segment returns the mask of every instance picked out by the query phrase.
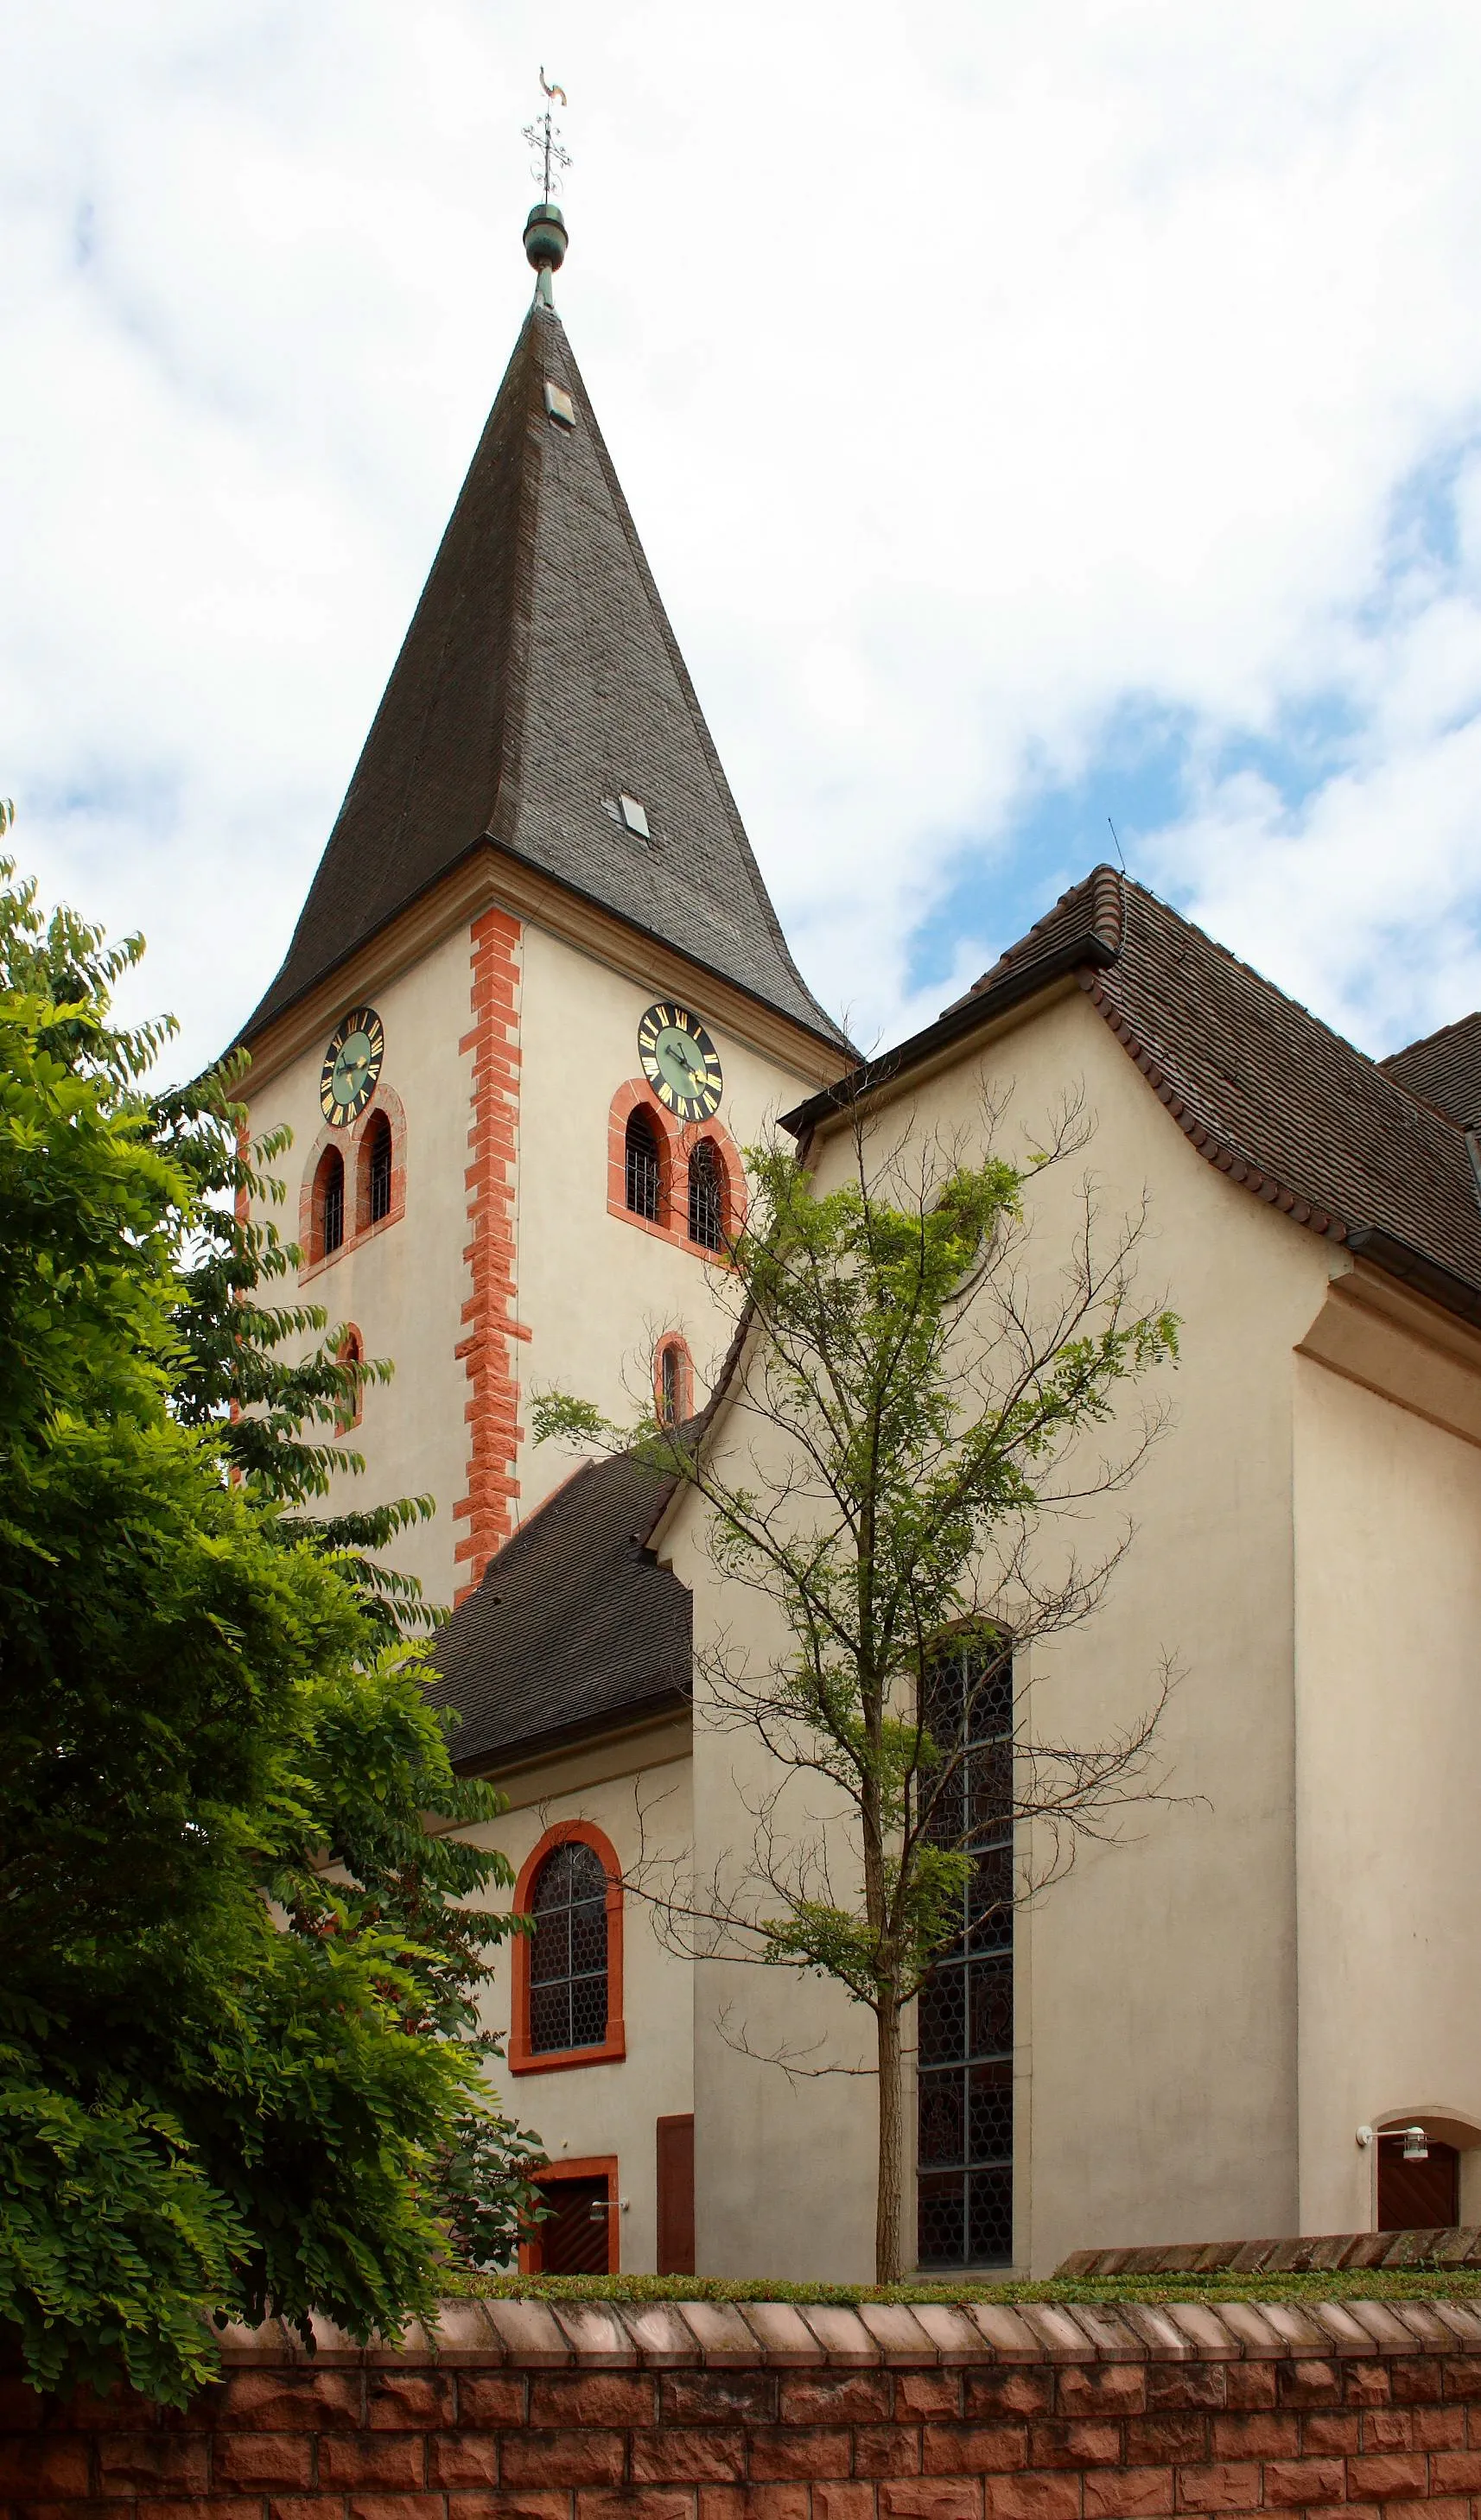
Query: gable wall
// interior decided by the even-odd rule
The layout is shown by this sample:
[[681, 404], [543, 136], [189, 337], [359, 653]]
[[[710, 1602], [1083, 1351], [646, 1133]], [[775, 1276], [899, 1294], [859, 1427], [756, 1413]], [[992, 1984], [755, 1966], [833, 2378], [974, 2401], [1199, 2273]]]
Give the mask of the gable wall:
[[[1087, 1553], [1132, 1511], [1139, 1537], [1103, 1606], [1085, 1628], [1033, 1648], [1034, 1725], [1048, 1736], [1100, 1739], [1145, 1704], [1165, 1652], [1184, 1675], [1162, 1729], [1176, 1805], [1130, 1813], [1126, 1847], [1083, 1849], [1073, 1872], [1018, 1917], [1018, 2259], [1042, 2273], [1072, 2247], [1201, 2238], [1212, 2230], [1296, 2229], [1296, 2014], [1291, 1446], [1292, 1350], [1323, 1302], [1333, 1249], [1233, 1186], [1196, 1155], [1092, 1008], [1074, 991], [916, 1092], [910, 1106], [922, 1126], [978, 1130], [980, 1081], [1016, 1089], [1002, 1143], [1040, 1138], [1057, 1094], [1083, 1083], [1098, 1134], [1085, 1158], [1041, 1185], [1037, 1268], [1056, 1270], [1081, 1174], [1095, 1172], [1107, 1214], [1151, 1193], [1139, 1283], [1146, 1303], [1166, 1298], [1185, 1321], [1182, 1369], [1157, 1380], [1176, 1417], [1128, 1499], [1103, 1502], [1073, 1532]], [[868, 2082], [786, 2082], [775, 2067], [740, 2060], [712, 2025], [727, 2000], [760, 2049], [830, 2034], [835, 2056], [867, 2051], [868, 2018], [848, 2019], [830, 1989], [787, 1987], [777, 1972], [712, 1970], [696, 1976], [696, 2107], [701, 2270], [738, 2274], [861, 2275], [872, 2257], [874, 2105]], [[751, 1745], [707, 1732], [696, 1714], [696, 1801], [700, 1869], [748, 1833], [741, 1798], [762, 1780]], [[695, 1586], [697, 1645], [741, 1614], [709, 1570], [685, 1508], [669, 1542], [676, 1569]], [[819, 1160], [825, 1183], [845, 1158], [836, 1141]]]
[[[1374, 2218], [1376, 2148], [1356, 2143], [1357, 2128], [1400, 2116], [1462, 2146], [1460, 2215], [1481, 2215], [1481, 2020], [1474, 1998], [1481, 1867], [1481, 1445], [1304, 1355], [1296, 1360], [1297, 1767], [1301, 1900], [1301, 2227], [1315, 2231], [1367, 2225]], [[1391, 1331], [1371, 1341], [1373, 1366], [1408, 1393], [1429, 1388], [1435, 1359], [1414, 1340], [1408, 1372]], [[1447, 1379], [1458, 1393], [1475, 1379], [1452, 1360]]]
[[[657, 2264], [656, 2120], [691, 2113], [694, 2104], [689, 1968], [664, 1943], [653, 1899], [673, 1877], [693, 1829], [688, 1724], [673, 1724], [643, 1734], [567, 1753], [501, 1781], [512, 1808], [496, 1822], [462, 1832], [474, 1844], [497, 1846], [516, 1873], [549, 1830], [566, 1821], [593, 1822], [608, 1841], [632, 1887], [623, 1898], [622, 1961], [625, 2054], [621, 2059], [547, 2072], [511, 2072], [507, 2061], [491, 2062], [487, 2076], [508, 2115], [537, 2135], [551, 2162], [616, 2158], [620, 2205], [619, 2255], [622, 2271], [653, 2272]], [[480, 1998], [480, 2026], [497, 2034], [508, 2051], [513, 2010], [513, 1952], [508, 1942], [495, 1953], [492, 1975]], [[488, 1904], [503, 1908], [509, 1894], [497, 1893]]]

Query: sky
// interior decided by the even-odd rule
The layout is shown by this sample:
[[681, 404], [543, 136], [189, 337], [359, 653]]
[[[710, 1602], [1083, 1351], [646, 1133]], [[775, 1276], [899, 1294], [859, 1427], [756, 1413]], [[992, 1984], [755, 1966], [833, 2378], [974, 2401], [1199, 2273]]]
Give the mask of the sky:
[[1132, 872], [1374, 1053], [1481, 1006], [1481, 21], [1470, 0], [757, 0], [724, 12], [666, 1], [484, 0], [0, 0], [0, 789], [18, 803], [12, 847], [45, 891], [151, 943], [133, 1003], [179, 1014], [178, 1068], [204, 1062], [251, 1009], [282, 955], [529, 297], [521, 248], [539, 66], [566, 89], [568, 255], [557, 298], [763, 870], [805, 975], [870, 1045], [927, 1020], [1117, 840]]

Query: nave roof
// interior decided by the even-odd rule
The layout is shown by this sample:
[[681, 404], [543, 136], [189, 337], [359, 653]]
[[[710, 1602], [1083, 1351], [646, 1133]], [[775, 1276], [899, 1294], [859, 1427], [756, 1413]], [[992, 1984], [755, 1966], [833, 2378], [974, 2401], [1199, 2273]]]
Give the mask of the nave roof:
[[489, 1562], [482, 1582], [465, 1598], [433, 1641], [429, 1694], [461, 1718], [449, 1747], [459, 1770], [475, 1771], [682, 1704], [692, 1686], [692, 1595], [671, 1571], [659, 1565], [646, 1545], [674, 1485], [626, 1455], [581, 1465], [521, 1526]]
[[1481, 1323], [1481, 1192], [1462, 1125], [1481, 1077], [1481, 1014], [1379, 1062], [1370, 1058], [1149, 891], [1102, 864], [1070, 889], [932, 1025], [785, 1115], [798, 1132], [817, 1125], [861, 1092], [882, 1087], [1066, 975], [1077, 979], [1190, 1142], [1217, 1168], [1301, 1224], [1347, 1246], [1466, 1318]]

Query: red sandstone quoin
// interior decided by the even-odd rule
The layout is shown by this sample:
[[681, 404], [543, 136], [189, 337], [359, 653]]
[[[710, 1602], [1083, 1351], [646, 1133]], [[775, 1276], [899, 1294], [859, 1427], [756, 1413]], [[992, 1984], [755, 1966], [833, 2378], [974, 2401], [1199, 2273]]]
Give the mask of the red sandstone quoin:
[[60, 2520], [81, 2502], [98, 2502], [120, 2520], [1140, 2520], [1140, 2515], [1331, 2512], [1403, 2520], [1419, 2503], [1446, 2520], [1476, 2520], [1481, 2507], [1481, 2315], [1468, 2303], [1246, 2305], [800, 2308], [784, 2304], [558, 2304], [526, 2300], [445, 2303], [434, 2340], [418, 2328], [401, 2349], [363, 2348], [324, 2325], [313, 2359], [274, 2324], [226, 2332], [223, 2379], [179, 2414], [131, 2396], [52, 2401], [6, 2377], [0, 2485], [12, 2520]]

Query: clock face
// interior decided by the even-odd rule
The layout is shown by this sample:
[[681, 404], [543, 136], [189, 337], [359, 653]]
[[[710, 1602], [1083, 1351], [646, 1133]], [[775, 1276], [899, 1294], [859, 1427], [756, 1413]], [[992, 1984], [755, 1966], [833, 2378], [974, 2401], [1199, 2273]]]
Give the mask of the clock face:
[[349, 1012], [340, 1022], [328, 1045], [321, 1075], [321, 1107], [331, 1126], [343, 1127], [358, 1118], [369, 1104], [379, 1080], [384, 1048], [383, 1026], [374, 1009], [362, 1006]]
[[691, 1012], [673, 1002], [658, 1002], [650, 1007], [641, 1020], [638, 1037], [641, 1062], [647, 1078], [660, 1102], [682, 1121], [695, 1122], [712, 1117], [720, 1105], [724, 1080], [719, 1058], [706, 1029]]

